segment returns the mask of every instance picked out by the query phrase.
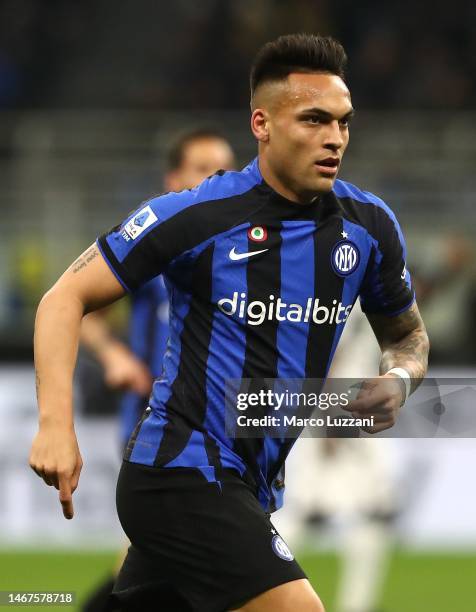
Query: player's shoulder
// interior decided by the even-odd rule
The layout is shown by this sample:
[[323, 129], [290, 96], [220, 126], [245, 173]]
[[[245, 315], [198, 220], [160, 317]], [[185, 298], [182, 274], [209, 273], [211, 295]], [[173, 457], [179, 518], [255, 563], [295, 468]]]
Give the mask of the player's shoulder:
[[238, 198], [251, 190], [262, 181], [255, 159], [253, 161], [240, 171], [226, 171], [220, 170], [200, 183], [197, 187], [179, 192], [170, 192], [152, 198], [145, 202], [143, 206], [149, 206], [154, 213], [162, 222], [178, 213], [200, 204], [217, 203], [217, 205], [223, 201], [232, 198]]
[[390, 220], [395, 224], [397, 223], [396, 216], [388, 204], [380, 197], [368, 191], [363, 190], [349, 182], [338, 179], [334, 183], [333, 191], [335, 195], [341, 202], [344, 209], [362, 219], [376, 220], [381, 219]]

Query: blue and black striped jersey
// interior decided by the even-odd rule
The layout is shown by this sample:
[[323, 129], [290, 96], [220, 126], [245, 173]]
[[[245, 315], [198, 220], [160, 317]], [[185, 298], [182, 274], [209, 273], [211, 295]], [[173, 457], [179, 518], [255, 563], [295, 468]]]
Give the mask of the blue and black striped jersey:
[[256, 159], [240, 172], [219, 172], [194, 189], [160, 196], [145, 203], [124, 222], [97, 240], [103, 256], [126, 289], [133, 290], [162, 272], [170, 295], [170, 336], [162, 374], [154, 384], [149, 411], [145, 414], [130, 440], [124, 459], [155, 467], [198, 467], [209, 481], [216, 481], [221, 468], [233, 468], [256, 481], [259, 501], [270, 512], [282, 505], [284, 462], [293, 440], [267, 437], [260, 439], [233, 439], [225, 436], [225, 381], [244, 378], [325, 378], [347, 317], [359, 295], [364, 312], [396, 315], [409, 307], [414, 299], [408, 271], [403, 236], [393, 213], [380, 199], [338, 179], [332, 191], [306, 206], [286, 200], [264, 182]]

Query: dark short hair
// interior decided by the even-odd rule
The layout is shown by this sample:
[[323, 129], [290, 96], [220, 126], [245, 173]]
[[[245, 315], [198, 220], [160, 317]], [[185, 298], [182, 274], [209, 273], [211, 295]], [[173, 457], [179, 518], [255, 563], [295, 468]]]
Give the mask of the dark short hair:
[[169, 171], [175, 170], [181, 166], [187, 146], [192, 143], [199, 140], [216, 139], [228, 142], [227, 138], [219, 131], [221, 130], [211, 127], [197, 127], [180, 133], [172, 142], [169, 147], [167, 153], [167, 167]]
[[277, 81], [285, 79], [290, 73], [315, 73], [322, 72], [334, 74], [344, 79], [344, 72], [347, 61], [347, 57], [344, 49], [338, 41], [329, 36], [325, 37], [319, 35], [299, 33], [280, 36], [275, 40], [267, 43], [259, 50], [253, 62], [250, 73], [250, 87], [252, 97], [259, 84], [268, 81]]

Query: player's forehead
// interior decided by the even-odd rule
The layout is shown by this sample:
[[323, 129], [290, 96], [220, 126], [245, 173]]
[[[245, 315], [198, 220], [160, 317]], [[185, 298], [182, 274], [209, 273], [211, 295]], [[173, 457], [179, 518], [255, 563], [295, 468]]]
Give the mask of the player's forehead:
[[283, 84], [281, 91], [281, 105], [289, 110], [300, 112], [307, 109], [318, 108], [333, 114], [344, 114], [352, 110], [352, 106], [350, 92], [343, 80], [337, 75], [326, 73], [313, 73], [309, 74], [297, 73], [291, 73]]
[[220, 137], [209, 136], [195, 139], [187, 143], [183, 151], [182, 159], [184, 164], [191, 163], [209, 163], [213, 164], [216, 160], [223, 160], [223, 163], [231, 163], [233, 159], [233, 153], [230, 146], [227, 141]]

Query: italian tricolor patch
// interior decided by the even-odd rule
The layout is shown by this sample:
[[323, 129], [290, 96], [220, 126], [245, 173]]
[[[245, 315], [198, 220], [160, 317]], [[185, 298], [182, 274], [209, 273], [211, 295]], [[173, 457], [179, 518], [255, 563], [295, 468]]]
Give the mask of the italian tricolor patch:
[[254, 226], [248, 229], [248, 238], [253, 241], [258, 242], [262, 242], [266, 240], [267, 238], [267, 231], [265, 227], [261, 226]]

